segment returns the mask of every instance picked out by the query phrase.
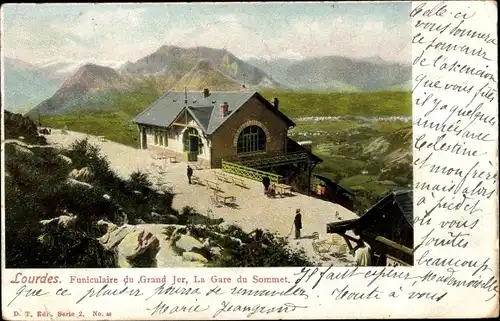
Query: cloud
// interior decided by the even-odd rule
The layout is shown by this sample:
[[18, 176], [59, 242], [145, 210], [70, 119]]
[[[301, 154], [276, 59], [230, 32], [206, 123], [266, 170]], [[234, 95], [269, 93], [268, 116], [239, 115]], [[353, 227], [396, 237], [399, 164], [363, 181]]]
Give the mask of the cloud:
[[386, 60], [406, 62], [411, 61], [411, 29], [410, 20], [403, 24], [386, 25], [383, 21], [375, 17], [356, 20], [343, 16], [326, 16], [298, 15], [294, 17], [284, 14], [282, 19], [271, 20], [239, 11], [211, 15], [209, 11], [200, 11], [182, 16], [176, 13], [155, 14], [162, 7], [103, 7], [93, 6], [88, 10], [84, 10], [81, 14], [61, 16], [44, 22], [43, 26], [32, 22], [20, 21], [9, 29], [5, 46], [7, 56], [19, 57], [31, 61], [38, 61], [59, 55], [78, 61], [134, 61], [153, 52], [164, 44], [193, 47], [202, 46], [217, 48], [225, 48], [240, 57], [283, 58], [299, 59], [305, 57], [329, 55], [340, 55], [359, 58], [377, 55]]
[[141, 23], [143, 14], [146, 12], [145, 9], [128, 9], [118, 8], [116, 9], [108, 10], [104, 11], [100, 10], [90, 10], [76, 17], [76, 21], [68, 25], [68, 21], [56, 23], [51, 26], [53, 30], [61, 34], [69, 33], [85, 41], [91, 40], [97, 37], [100, 38], [106, 38], [108, 39], [132, 29], [136, 27]]

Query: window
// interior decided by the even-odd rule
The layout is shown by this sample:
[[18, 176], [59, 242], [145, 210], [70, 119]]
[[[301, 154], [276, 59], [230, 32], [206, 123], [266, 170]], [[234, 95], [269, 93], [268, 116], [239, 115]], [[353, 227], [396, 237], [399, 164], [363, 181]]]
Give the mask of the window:
[[158, 146], [164, 146], [164, 147], [168, 146], [168, 139], [167, 132], [155, 130], [154, 132], [153, 130], [154, 140], [154, 144]]
[[237, 147], [237, 153], [246, 153], [260, 151], [264, 151], [266, 148], [266, 137], [264, 131], [259, 127], [254, 125], [245, 128], [240, 134], [238, 138]]
[[164, 136], [162, 132], [158, 132], [159, 140], [159, 144], [160, 146], [164, 146]]

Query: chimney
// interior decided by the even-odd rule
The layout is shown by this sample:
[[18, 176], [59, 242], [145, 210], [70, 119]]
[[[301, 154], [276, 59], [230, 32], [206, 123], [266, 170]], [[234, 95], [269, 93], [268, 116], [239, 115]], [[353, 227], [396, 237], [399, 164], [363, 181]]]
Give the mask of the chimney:
[[279, 105], [279, 101], [277, 97], [275, 97], [273, 103], [275, 108], [278, 109]]
[[204, 88], [203, 93], [203, 97], [205, 98], [209, 97], [210, 93], [208, 88]]
[[220, 114], [221, 118], [225, 118], [228, 114], [228, 103], [226, 102], [222, 103], [224, 104], [220, 104]]

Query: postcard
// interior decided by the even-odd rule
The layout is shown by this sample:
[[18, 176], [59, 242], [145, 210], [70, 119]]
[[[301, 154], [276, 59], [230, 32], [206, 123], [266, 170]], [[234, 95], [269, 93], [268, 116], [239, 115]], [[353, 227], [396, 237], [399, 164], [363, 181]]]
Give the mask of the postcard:
[[367, 2], [342, 2], [22, 4], [4, 4], [1, 9], [2, 157], [2, 317], [7, 320], [127, 320], [457, 318], [494, 317], [499, 315], [498, 208], [498, 117], [496, 3], [491, 1]]

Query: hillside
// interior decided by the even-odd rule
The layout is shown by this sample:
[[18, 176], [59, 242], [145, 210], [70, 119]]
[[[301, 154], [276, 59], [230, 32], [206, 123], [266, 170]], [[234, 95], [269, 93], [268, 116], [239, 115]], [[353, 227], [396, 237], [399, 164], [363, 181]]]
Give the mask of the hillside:
[[311, 140], [314, 153], [323, 159], [323, 163], [319, 164], [314, 170], [314, 174], [325, 176], [339, 183], [356, 194], [355, 203], [355, 211], [361, 214], [375, 203], [386, 193], [392, 190], [407, 189], [413, 182], [412, 163], [413, 159], [411, 122], [385, 119], [373, 121], [341, 117], [335, 120], [315, 121], [298, 121], [296, 126], [289, 134], [296, 140]]
[[37, 145], [41, 145], [46, 144], [46, 139], [38, 134], [36, 124], [28, 117], [22, 115], [18, 113], [13, 113], [4, 109], [3, 114], [3, 122], [5, 139], [19, 139], [25, 142], [30, 143]]
[[[34, 146], [18, 140], [11, 140], [5, 143], [5, 199], [6, 266], [10, 268], [83, 268], [128, 267], [195, 267], [199, 266], [244, 267], [300, 266], [311, 265], [303, 250], [291, 248], [285, 238], [266, 231], [256, 230], [251, 233], [245, 232], [239, 227], [199, 213], [186, 206], [180, 211], [173, 208], [174, 190], [155, 186], [147, 174], [137, 171], [126, 177], [119, 176], [110, 167], [110, 163], [97, 147], [86, 140], [78, 140], [67, 148], [48, 145]], [[8, 122], [6, 130], [37, 140], [39, 135], [29, 128], [37, 127], [32, 122], [20, 127], [18, 122]], [[13, 119], [30, 120], [19, 115], [8, 115]], [[140, 242], [140, 236], [144, 236], [145, 243]]]
[[4, 76], [3, 90], [4, 94], [4, 105], [5, 109], [15, 112], [23, 113], [28, 111], [33, 108], [42, 101], [52, 96], [58, 89], [62, 82], [61, 80], [53, 79], [50, 74], [39, 69], [34, 65], [17, 59], [4, 58], [4, 68], [3, 72]]
[[195, 67], [183, 76], [171, 89], [174, 91], [183, 91], [184, 89], [191, 90], [201, 91], [205, 88], [215, 88], [212, 90], [223, 91], [236, 91], [242, 89], [242, 85], [224, 74], [219, 70], [214, 68], [208, 60], [202, 60], [197, 63]]
[[73, 112], [79, 112], [83, 110], [88, 110], [90, 105], [94, 104], [102, 104], [109, 100], [119, 91], [127, 88], [128, 84], [125, 78], [112, 68], [91, 64], [86, 64], [79, 69], [74, 75], [66, 79], [62, 85], [52, 97], [42, 102], [28, 113], [29, 116], [34, 116], [38, 114], [46, 115], [63, 114]]
[[310, 91], [331, 91], [335, 92], [344, 91], [379, 91], [403, 84], [411, 80], [411, 64], [406, 65], [388, 62], [382, 60], [378, 57], [374, 57], [365, 59], [353, 59], [345, 57], [335, 56], [327, 56], [298, 60], [289, 60], [285, 59], [267, 60], [254, 59], [247, 61], [256, 66], [285, 85], [295, 90]]
[[276, 87], [280, 87], [280, 85], [261, 70], [241, 60], [226, 50], [205, 47], [189, 48], [182, 48], [174, 46], [168, 46], [164, 45], [151, 54], [134, 62], [128, 62], [122, 66], [119, 70], [122, 74], [137, 75], [169, 75], [179, 79], [188, 73], [201, 60], [208, 61], [213, 67], [240, 84], [244, 84], [248, 87], [261, 87], [265, 86]]
[[369, 117], [388, 116], [412, 116], [412, 108], [411, 93], [402, 91], [360, 92], [329, 93], [315, 92], [286, 91], [273, 89], [262, 90], [261, 93], [266, 99], [272, 101], [273, 97], [279, 97], [281, 107], [288, 116], [293, 117], [326, 116], [365, 116]]

